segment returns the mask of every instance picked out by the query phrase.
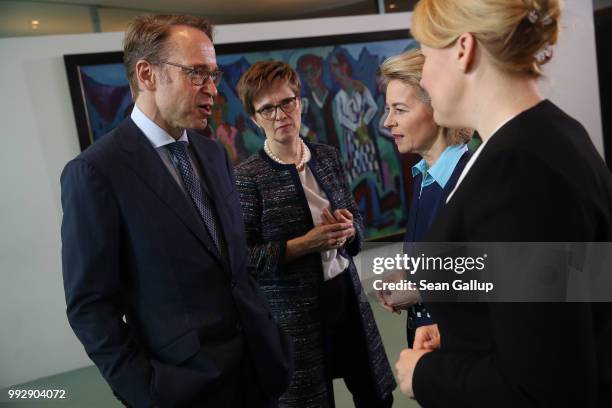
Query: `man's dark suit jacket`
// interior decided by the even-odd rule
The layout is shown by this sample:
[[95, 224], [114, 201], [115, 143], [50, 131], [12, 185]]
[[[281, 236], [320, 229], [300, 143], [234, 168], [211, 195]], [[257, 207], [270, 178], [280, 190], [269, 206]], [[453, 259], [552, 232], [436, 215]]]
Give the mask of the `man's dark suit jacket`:
[[102, 138], [66, 165], [61, 178], [63, 211], [62, 234], [63, 275], [69, 322], [88, 353], [119, 398], [131, 406], [173, 406], [196, 401], [223, 380], [225, 375], [248, 361], [264, 394], [277, 398], [286, 388], [290, 378], [291, 358], [286, 339], [279, 330], [258, 287], [247, 272], [245, 231], [232, 171], [222, 146], [196, 133], [187, 133], [210, 194], [227, 244], [228, 258], [219, 256], [196, 210], [163, 163], [152, 145], [131, 119], [126, 119], [119, 127]]
[[[413, 382], [416, 399], [425, 407], [612, 407], [612, 312], [609, 304], [567, 303], [432, 303], [426, 303], [438, 323], [441, 337], [441, 349], [424, 355], [416, 365]], [[583, 127], [548, 101], [543, 101], [510, 121], [494, 135], [432, 227], [426, 240], [441, 242], [575, 242], [610, 241], [612, 237], [612, 181], [609, 173]]]

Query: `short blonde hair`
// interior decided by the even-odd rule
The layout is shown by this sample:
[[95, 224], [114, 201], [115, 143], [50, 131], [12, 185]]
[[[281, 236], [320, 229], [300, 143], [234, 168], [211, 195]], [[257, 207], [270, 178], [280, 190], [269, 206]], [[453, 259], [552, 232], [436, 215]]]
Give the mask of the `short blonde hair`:
[[[422, 76], [422, 71], [425, 59], [420, 49], [414, 49], [386, 59], [380, 67], [380, 72], [386, 84], [393, 80], [398, 80], [412, 87], [416, 92], [419, 99], [431, 108], [431, 102], [428, 93], [421, 87], [420, 83]], [[467, 129], [453, 129], [438, 127], [449, 145], [454, 145], [469, 142], [473, 133]]]
[[390, 80], [399, 80], [406, 84], [410, 85], [416, 90], [419, 97], [423, 102], [430, 103], [430, 98], [426, 91], [422, 88], [420, 84], [422, 76], [422, 71], [424, 63], [424, 56], [419, 49], [414, 49], [388, 58], [381, 64], [380, 71], [386, 85]]
[[[471, 33], [487, 52], [494, 64], [507, 72], [524, 74], [534, 77], [542, 76], [542, 67], [552, 56], [552, 46], [557, 42], [561, 9], [561, 0], [421, 0], [415, 8], [412, 18], [411, 32], [417, 41], [431, 48], [444, 48], [450, 46], [464, 33]], [[547, 53], [541, 54], [546, 49]]]

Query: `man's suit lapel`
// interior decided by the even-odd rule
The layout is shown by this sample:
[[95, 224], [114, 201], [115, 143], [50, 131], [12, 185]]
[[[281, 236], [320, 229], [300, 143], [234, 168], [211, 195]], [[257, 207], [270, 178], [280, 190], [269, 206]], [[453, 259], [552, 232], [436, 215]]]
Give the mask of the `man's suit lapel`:
[[[189, 137], [190, 144], [200, 165], [201, 171], [201, 176], [205, 185], [203, 188], [208, 193], [212, 200], [218, 220], [218, 224], [226, 244], [227, 253], [226, 266], [232, 271], [234, 271], [233, 259], [237, 259], [234, 251], [236, 250], [233, 240], [229, 239], [229, 235], [227, 230], [227, 226], [235, 225], [234, 220], [231, 219], [232, 215], [226, 202], [226, 196], [223, 195], [223, 191], [219, 187], [222, 183], [219, 181], [227, 179], [225, 157], [215, 157], [214, 153], [200, 140], [206, 136], [195, 134], [190, 132]], [[231, 189], [225, 193], [233, 191]]]
[[192, 232], [219, 261], [219, 255], [200, 218], [199, 214], [180, 188], [161, 160], [158, 154], [145, 136], [130, 118], [120, 124], [119, 131], [121, 135], [119, 142], [127, 158], [126, 163], [158, 196]]

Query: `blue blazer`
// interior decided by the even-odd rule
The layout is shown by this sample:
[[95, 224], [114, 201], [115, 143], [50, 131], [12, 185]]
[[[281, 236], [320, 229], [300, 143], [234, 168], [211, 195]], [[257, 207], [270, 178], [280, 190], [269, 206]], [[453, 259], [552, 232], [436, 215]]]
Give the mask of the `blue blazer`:
[[421, 241], [431, 226], [441, 208], [443, 207], [449, 194], [454, 188], [465, 166], [471, 157], [472, 153], [468, 150], [463, 153], [444, 188], [442, 188], [438, 185], [432, 186], [429, 191], [420, 198], [419, 195], [421, 190], [422, 174], [420, 174], [414, 179], [411, 204], [409, 210], [407, 227], [404, 239], [404, 242], [417, 242]]
[[[410, 243], [422, 241], [425, 235], [432, 225], [437, 215], [444, 205], [448, 196], [454, 188], [465, 166], [473, 154], [468, 149], [461, 156], [444, 188], [442, 188], [436, 183], [429, 186], [421, 193], [422, 174], [419, 174], [414, 180], [412, 195], [412, 199], [408, 215], [408, 220], [406, 232], [404, 238], [404, 253], [411, 253]], [[408, 344], [411, 348], [414, 340], [414, 330], [421, 326], [432, 324], [436, 321], [430, 316], [429, 312], [422, 303], [418, 303], [408, 310], [406, 330]]]
[[231, 168], [222, 146], [196, 133], [187, 133], [216, 211], [227, 245], [228, 258], [219, 256], [195, 209], [161, 161], [157, 152], [131, 119], [127, 119], [111, 132], [68, 163], [61, 176], [63, 209], [62, 240], [63, 277], [69, 322], [87, 352], [120, 400], [132, 406], [174, 406], [193, 402], [215, 383], [224, 379], [224, 375], [248, 360], [264, 393], [271, 398], [279, 396], [288, 386], [292, 363], [289, 343], [273, 319], [268, 305], [254, 280], [247, 274], [245, 229]]

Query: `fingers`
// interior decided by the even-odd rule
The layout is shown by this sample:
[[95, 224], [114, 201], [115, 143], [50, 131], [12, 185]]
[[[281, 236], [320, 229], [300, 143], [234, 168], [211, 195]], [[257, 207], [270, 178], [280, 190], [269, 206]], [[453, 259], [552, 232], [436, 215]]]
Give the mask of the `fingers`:
[[341, 222], [348, 223], [352, 223], [353, 219], [352, 213], [346, 209], [336, 209], [332, 214], [328, 208], [324, 208], [322, 212], [322, 218], [329, 223]]
[[319, 250], [324, 250], [337, 249], [343, 246], [353, 233], [352, 223], [346, 223], [336, 222], [333, 224], [321, 224], [314, 228], [313, 235], [313, 239], [319, 243]]
[[351, 224], [351, 228], [350, 232], [348, 236], [350, 238], [354, 236], [356, 232], [355, 231], [353, 223], [353, 217], [351, 213], [351, 212], [346, 209], [338, 209], [334, 211], [334, 217], [340, 222], [349, 223]]
[[343, 238], [349, 236], [352, 228], [352, 224], [346, 223], [340, 223], [336, 222], [335, 224], [327, 224], [322, 226], [323, 233], [329, 238], [334, 239]]
[[435, 350], [440, 348], [440, 344], [439, 341], [433, 340], [428, 340], [430, 341], [425, 341], [423, 344], [422, 349], [427, 350]]
[[337, 249], [341, 247], [345, 244], [346, 240], [346, 238], [339, 238], [337, 239], [329, 239], [327, 242], [328, 249]]
[[415, 337], [413, 348], [416, 349], [432, 350], [439, 349], [440, 347], [440, 342], [439, 337], [431, 339], [426, 339], [422, 337], [418, 339], [416, 338]]
[[422, 332], [418, 332], [420, 328], [417, 328], [414, 341], [413, 344], [413, 348], [416, 349], [424, 349], [425, 347], [425, 342], [426, 340]]
[[354, 226], [350, 226], [352, 227], [348, 230], [348, 237], [350, 238], [354, 236], [356, 232], [355, 231]]
[[[410, 353], [410, 349], [408, 348], [404, 348], [406, 349], [402, 349], [399, 356], [399, 360], [401, 360], [408, 357]], [[397, 366], [396, 368], [398, 368]], [[398, 362], [399, 364], [399, 361]]]
[[333, 215], [339, 222], [350, 222], [350, 220], [345, 217], [339, 210], [336, 210]]
[[337, 224], [323, 225], [321, 227], [320, 235], [321, 249], [324, 250], [337, 249], [343, 246], [350, 235], [350, 228], [345, 224], [335, 223]]
[[430, 331], [429, 333], [428, 328], [429, 326], [421, 326], [416, 329], [415, 333], [415, 337], [413, 347], [415, 349], [424, 349], [425, 347], [425, 343], [431, 340]]
[[433, 350], [438, 349], [440, 349], [441, 344], [440, 342], [440, 338], [439, 334], [433, 337], [433, 338], [429, 340], [424, 342], [424, 348], [427, 349]]
[[324, 225], [334, 224], [338, 222], [332, 213], [329, 210], [328, 208], [324, 208], [322, 212], [322, 215], [321, 220]]
[[384, 292], [382, 291], [376, 291], [375, 293], [378, 301], [381, 306], [386, 310], [392, 313], [396, 313], [397, 312], [393, 306], [387, 303]]
[[[355, 236], [355, 231], [353, 223], [353, 215], [346, 209], [336, 209], [333, 214], [330, 212], [329, 208], [324, 208], [321, 215], [321, 225], [330, 226], [328, 231], [331, 230], [348, 230], [339, 236], [329, 236], [327, 238], [345, 240]], [[333, 247], [338, 247], [343, 245], [345, 243], [335, 243], [329, 242], [327, 243]], [[331, 225], [335, 225], [339, 228], [335, 229]]]
[[353, 219], [353, 214], [347, 209], [339, 209], [338, 211], [346, 218], [352, 221]]
[[396, 311], [393, 307], [388, 305], [384, 303], [380, 303], [380, 304], [383, 308], [389, 312], [393, 313], [397, 312]]
[[331, 232], [326, 234], [327, 241], [330, 245], [331, 244], [342, 241], [342, 243], [347, 240], [350, 235], [349, 234], [346, 229], [341, 231]]
[[431, 325], [423, 326], [417, 328], [415, 334], [414, 346], [412, 347], [415, 349], [423, 349], [432, 350], [440, 348], [440, 338], [438, 328], [436, 324]]
[[330, 250], [331, 249], [336, 249], [342, 247], [346, 242], [348, 237], [342, 236], [339, 237], [335, 238], [330, 238], [327, 240], [327, 244]]
[[335, 211], [334, 212], [334, 217], [336, 217], [336, 219], [341, 220], [345, 222], [353, 222], [353, 215], [350, 211], [345, 208], [340, 208]]

